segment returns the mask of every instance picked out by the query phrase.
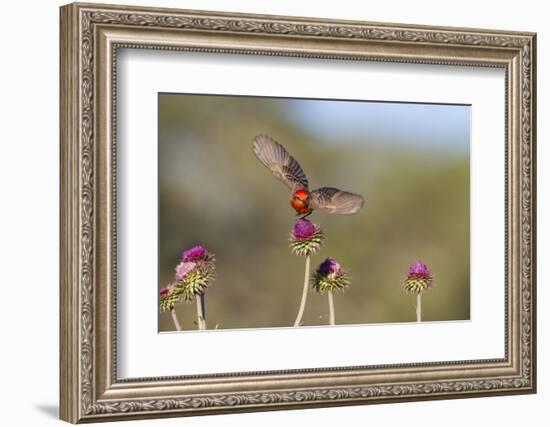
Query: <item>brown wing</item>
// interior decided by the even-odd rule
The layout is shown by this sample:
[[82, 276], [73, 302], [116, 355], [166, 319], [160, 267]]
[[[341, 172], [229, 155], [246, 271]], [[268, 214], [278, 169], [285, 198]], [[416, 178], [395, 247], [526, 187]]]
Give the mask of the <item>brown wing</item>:
[[300, 188], [308, 189], [308, 181], [300, 165], [286, 150], [281, 144], [266, 135], [259, 135], [254, 138], [253, 149], [256, 156], [273, 174], [276, 177], [283, 182], [293, 191]]
[[314, 209], [319, 209], [331, 213], [348, 215], [357, 213], [363, 206], [365, 202], [364, 198], [360, 195], [340, 190], [336, 188], [328, 187], [324, 187], [310, 192], [310, 206]]

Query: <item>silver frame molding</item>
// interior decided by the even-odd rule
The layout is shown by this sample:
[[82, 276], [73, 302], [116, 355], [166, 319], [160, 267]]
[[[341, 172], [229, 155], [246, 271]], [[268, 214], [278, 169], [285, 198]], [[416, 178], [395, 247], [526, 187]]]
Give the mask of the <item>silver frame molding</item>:
[[[528, 393], [536, 392], [536, 266], [535, 103], [536, 35], [532, 33], [283, 17], [77, 3], [61, 7], [60, 70], [61, 205], [60, 234], [60, 418], [72, 423], [252, 411]], [[291, 56], [330, 59], [500, 67], [507, 73], [503, 95], [506, 101], [506, 159], [505, 260], [505, 338], [503, 359], [240, 373], [157, 378], [117, 379], [116, 354], [116, 62], [118, 48], [182, 50], [236, 54]]]

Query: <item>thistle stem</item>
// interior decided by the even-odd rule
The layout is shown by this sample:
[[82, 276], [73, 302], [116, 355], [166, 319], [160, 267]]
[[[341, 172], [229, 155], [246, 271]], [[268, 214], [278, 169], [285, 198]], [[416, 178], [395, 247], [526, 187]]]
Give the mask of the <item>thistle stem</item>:
[[304, 280], [303, 291], [299, 311], [294, 324], [294, 327], [300, 326], [303, 315], [305, 308], [307, 298], [309, 282], [310, 260], [310, 254], [306, 255], [305, 268]]
[[182, 328], [176, 313], [175, 308], [172, 308], [171, 311], [171, 316], [177, 331], [181, 331], [182, 329]]
[[206, 325], [204, 317], [203, 308], [202, 298], [202, 294], [200, 294], [196, 296], [197, 321], [198, 329], [201, 330], [207, 329], [206, 328], [205, 324]]
[[416, 318], [417, 322], [421, 322], [421, 293], [417, 293], [416, 300]]
[[203, 325], [203, 329], [206, 329], [206, 312], [205, 299], [205, 295], [203, 291], [200, 295], [201, 305], [202, 315]]
[[334, 306], [333, 295], [331, 290], [329, 290], [327, 296], [328, 294], [329, 314], [329, 324], [331, 325], [335, 325], [335, 315]]

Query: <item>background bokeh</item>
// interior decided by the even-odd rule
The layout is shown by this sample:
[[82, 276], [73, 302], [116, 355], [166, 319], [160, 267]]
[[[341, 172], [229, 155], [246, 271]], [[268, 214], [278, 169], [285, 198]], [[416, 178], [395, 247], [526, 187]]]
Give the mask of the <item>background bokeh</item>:
[[[283, 144], [299, 162], [308, 176], [311, 188], [333, 186], [363, 194], [367, 201], [363, 211], [351, 217], [315, 213], [309, 218], [322, 226], [327, 238], [322, 250], [311, 259], [313, 269], [327, 256], [333, 256], [351, 271], [352, 283], [345, 293], [334, 295], [337, 324], [402, 322], [415, 321], [415, 297], [403, 293], [401, 284], [409, 265], [418, 259], [427, 263], [434, 275], [434, 288], [423, 295], [423, 320], [434, 321], [470, 319], [470, 191], [469, 154], [470, 106], [316, 100], [176, 94], [159, 94], [159, 289], [172, 281], [180, 252], [200, 243], [216, 254], [217, 278], [207, 292], [206, 305], [208, 328], [233, 328], [284, 327], [293, 324], [299, 305], [303, 281], [304, 259], [291, 254], [287, 238], [296, 218], [289, 204], [289, 190], [255, 159], [251, 149], [253, 136], [265, 132]], [[303, 321], [305, 325], [322, 325], [328, 322], [327, 298], [310, 292]], [[176, 309], [185, 329], [194, 329], [195, 305], [179, 304]], [[160, 313], [160, 332], [174, 329], [169, 313]]]

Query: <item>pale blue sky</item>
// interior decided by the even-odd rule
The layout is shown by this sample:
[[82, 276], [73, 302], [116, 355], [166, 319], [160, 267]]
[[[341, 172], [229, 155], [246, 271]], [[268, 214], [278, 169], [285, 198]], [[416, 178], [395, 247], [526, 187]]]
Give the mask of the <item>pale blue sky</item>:
[[384, 143], [412, 144], [416, 147], [432, 149], [468, 151], [470, 139], [470, 106], [462, 105], [372, 102], [283, 99], [280, 106], [291, 120], [315, 137], [336, 143], [348, 140], [360, 140], [366, 138], [375, 143], [379, 140]]

